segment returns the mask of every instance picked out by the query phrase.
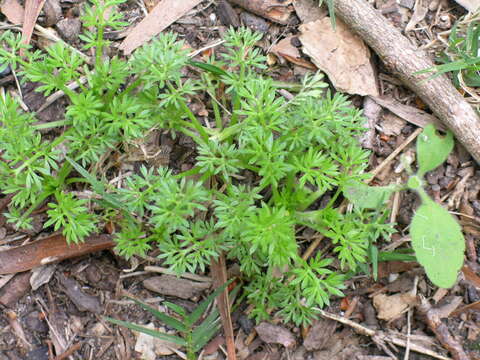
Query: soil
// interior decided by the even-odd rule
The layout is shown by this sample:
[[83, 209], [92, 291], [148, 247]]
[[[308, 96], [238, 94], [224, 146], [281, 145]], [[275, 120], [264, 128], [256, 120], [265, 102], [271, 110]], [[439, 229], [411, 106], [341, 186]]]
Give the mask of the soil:
[[[145, 266], [161, 266], [154, 252], [144, 259], [134, 258], [126, 261], [111, 250], [104, 250], [29, 271], [0, 278], [0, 360], [28, 359], [35, 360], [66, 358], [70, 359], [123, 360], [142, 358], [138, 337], [129, 330], [108, 323], [103, 317], [108, 316], [139, 324], [153, 323], [157, 327], [166, 327], [125, 297], [126, 294], [156, 306], [166, 300], [192, 309], [208, 292], [202, 282], [187, 282], [185, 292], [180, 292], [179, 279], [161, 278], [170, 290], [153, 291], [144, 281], [160, 275], [145, 270]], [[430, 283], [421, 267], [399, 262], [380, 263], [378, 281], [363, 275], [349, 281], [345, 299], [334, 299], [326, 311], [392, 337], [402, 338], [406, 335], [439, 356], [449, 357], [445, 345], [428, 319], [428, 312], [415, 308], [403, 298], [399, 300], [393, 297], [414, 291], [434, 304], [434, 311], [457, 304], [440, 323], [471, 359], [480, 359], [480, 296], [479, 269], [480, 169], [461, 146], [457, 145], [445, 164], [428, 174], [428, 191], [433, 198], [448, 205], [449, 210], [458, 214], [467, 241], [466, 268], [455, 287], [448, 290], [439, 289]], [[308, 328], [298, 328], [291, 324], [276, 324], [266, 332], [294, 340], [287, 347], [264, 335], [247, 316], [248, 307], [241, 303], [232, 315], [238, 357], [242, 359], [386, 359], [390, 356], [407, 359], [428, 359], [434, 357], [400, 346], [392, 346], [373, 337], [359, 334], [348, 324], [322, 318]], [[279, 24], [224, 1], [204, 1], [168, 28], [178, 34], [193, 49], [201, 49], [221, 39], [228, 27], [243, 24], [266, 34], [259, 45], [266, 51], [285, 37], [293, 36], [292, 44], [301, 50], [301, 43], [297, 40], [300, 21], [293, 10], [288, 24]], [[378, 117], [369, 123], [371, 139], [365, 144], [372, 150], [369, 168], [374, 169], [408, 138], [417, 127], [382, 107]], [[38, 20], [39, 25], [55, 29], [60, 37], [74, 47], [79, 47], [80, 11], [84, 2], [49, 0]], [[417, 26], [418, 30], [408, 32], [407, 36], [420, 46], [430, 45], [440, 31], [446, 31], [467, 11], [453, 1], [439, 1], [443, 7], [431, 10]], [[189, 168], [192, 162], [193, 144], [186, 138], [173, 139], [160, 132], [150, 140], [153, 147], [164, 146], [161, 156], [150, 161], [179, 169]], [[388, 95], [401, 103], [429, 112], [415, 94], [402, 86], [374, 55], [373, 61], [382, 95]], [[406, 191], [397, 200], [393, 219], [401, 231], [380, 247], [392, 250], [410, 240], [404, 232], [418, 204], [417, 196]], [[17, 233], [0, 215], [0, 246], [17, 245], [51, 235], [41, 229], [45, 214], [40, 211], [35, 214], [34, 229], [28, 233]], [[411, 18], [416, 1], [375, 0], [375, 6], [403, 31]], [[309, 69], [270, 53], [268, 73], [281, 81], [298, 81]], [[156, 4], [155, 0], [131, 1], [120, 8], [133, 28]], [[376, 177], [375, 185], [382, 185], [405, 179], [398, 157]], [[24, 104], [32, 111], [38, 111], [47, 100], [35, 91], [36, 84], [27, 84], [22, 88]], [[61, 98], [37, 114], [39, 121], [54, 121], [62, 118], [66, 103], [65, 99]], [[219, 334], [207, 347], [202, 359], [225, 359], [223, 339]], [[391, 320], [382, 319], [381, 305], [391, 312], [399, 302], [406, 305], [402, 314]], [[118, 46], [126, 34], [112, 32], [105, 35], [114, 42], [109, 51], [110, 55], [119, 53]], [[4, 73], [0, 75], [0, 85], [7, 89], [16, 87], [12, 74]], [[159, 349], [154, 359], [177, 359], [182, 357], [164, 347], [164, 356]], [[363, 108], [367, 104], [363, 97], [354, 94], [351, 98], [354, 105]], [[432, 57], [442, 50], [441, 44], [429, 47]], [[41, 48], [44, 39], [34, 34], [33, 44]], [[411, 145], [404, 153], [414, 155]], [[195, 105], [201, 111], [202, 103], [200, 98]], [[63, 357], [58, 357], [59, 348], [66, 352]], [[307, 239], [313, 235], [306, 231], [303, 235]], [[309, 62], [308, 57], [301, 55], [304, 61]]]

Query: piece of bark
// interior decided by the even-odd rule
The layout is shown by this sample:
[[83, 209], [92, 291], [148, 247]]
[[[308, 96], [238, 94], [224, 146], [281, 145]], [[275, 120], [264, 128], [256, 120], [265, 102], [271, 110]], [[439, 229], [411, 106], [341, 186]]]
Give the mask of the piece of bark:
[[134, 51], [135, 49], [149, 41], [153, 37], [157, 35], [178, 19], [184, 15], [202, 1], [200, 0], [184, 0], [180, 1], [176, 0], [163, 0], [138, 24], [137, 24], [124, 40], [119, 47], [127, 55]]
[[68, 297], [75, 305], [80, 312], [89, 311], [95, 313], [101, 313], [102, 307], [100, 301], [98, 297], [86, 293], [82, 291], [79, 283], [73, 279], [67, 277], [60, 272], [57, 277], [62, 286], [65, 293]]
[[349, 30], [347, 26], [340, 20], [336, 20], [336, 29], [333, 28], [329, 16], [322, 19], [301, 25], [299, 28], [301, 32], [299, 38], [303, 46], [303, 52], [308, 55], [316, 66], [327, 74], [330, 79], [337, 90], [351, 94], [379, 96], [375, 74], [370, 59], [370, 51], [361, 38], [357, 35]]
[[0, 251], [0, 274], [6, 274], [26, 271], [38, 266], [63, 260], [95, 252], [112, 248], [115, 244], [110, 235], [96, 235], [88, 237], [83, 243], [68, 245], [64, 236], [60, 235], [55, 235], [3, 251]]
[[460, 342], [455, 339], [450, 332], [446, 324], [441, 321], [440, 311], [431, 306], [429, 302], [424, 298], [422, 298], [421, 304], [418, 308], [421, 314], [423, 314], [430, 329], [436, 336], [439, 341], [452, 355], [453, 359], [458, 360], [469, 360], [470, 358], [466, 353], [462, 346]]
[[204, 283], [196, 282], [184, 279], [171, 275], [164, 275], [152, 277], [143, 281], [143, 286], [147, 289], [158, 293], [164, 295], [171, 296], [175, 296], [184, 299], [189, 299], [199, 294], [210, 287], [210, 283]]
[[384, 17], [367, 2], [363, 0], [335, 0], [334, 4], [337, 15], [354, 31], [361, 36], [366, 43], [377, 53], [385, 64], [401, 81], [418, 95], [455, 135], [477, 162], [480, 162], [480, 118], [471, 106], [456, 89], [445, 74], [429, 80], [430, 74], [418, 74], [417, 72], [433, 67], [434, 63], [424, 51], [419, 49], [404, 36]]
[[225, 0], [221, 0], [218, 5], [216, 9], [217, 14], [222, 24], [226, 26], [231, 26], [237, 29], [240, 25], [240, 20], [238, 16], [238, 15], [230, 4], [230, 3]]
[[15, 305], [30, 289], [30, 282], [29, 282], [31, 274], [30, 272], [25, 272], [18, 274], [5, 285], [0, 291], [0, 304], [1, 304], [7, 307], [11, 307]]
[[275, 22], [284, 25], [288, 24], [290, 20], [291, 14], [293, 10], [290, 6], [292, 2], [291, 0], [231, 0], [229, 1], [253, 13], [266, 18], [273, 22]]

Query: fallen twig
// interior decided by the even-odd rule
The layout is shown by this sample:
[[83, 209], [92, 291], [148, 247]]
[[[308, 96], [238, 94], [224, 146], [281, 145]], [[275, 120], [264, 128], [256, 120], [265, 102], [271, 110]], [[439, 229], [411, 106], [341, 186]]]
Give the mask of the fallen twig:
[[419, 71], [434, 67], [434, 64], [425, 51], [419, 49], [386, 19], [380, 12], [376, 10], [367, 2], [363, 0], [334, 0], [335, 12], [345, 22], [375, 51], [390, 70], [394, 74], [407, 86], [415, 92], [430, 108], [433, 112], [447, 127], [451, 129], [457, 138], [477, 161], [480, 162], [480, 118], [472, 107], [456, 89], [445, 74], [429, 80], [429, 74], [418, 74]]
[[[319, 312], [320, 315], [326, 318], [334, 320], [349, 326], [358, 333], [362, 335], [371, 337], [375, 342], [381, 344], [386, 342], [403, 347], [407, 347], [407, 339], [400, 338], [401, 334], [395, 335], [386, 333], [382, 331], [378, 331], [368, 328], [353, 321], [337, 315], [332, 313], [327, 312], [321, 309], [315, 308], [315, 310]], [[408, 345], [410, 346], [410, 350], [427, 355], [442, 360], [451, 360], [450, 358], [446, 357], [420, 345], [410, 342]]]
[[438, 340], [451, 354], [455, 360], [468, 360], [470, 359], [464, 350], [462, 346], [451, 334], [446, 324], [441, 321], [442, 315], [442, 310], [440, 309], [433, 308], [430, 304], [426, 299], [422, 297], [421, 301], [421, 305], [419, 307], [420, 312], [425, 316], [426, 322], [429, 327], [436, 336]]

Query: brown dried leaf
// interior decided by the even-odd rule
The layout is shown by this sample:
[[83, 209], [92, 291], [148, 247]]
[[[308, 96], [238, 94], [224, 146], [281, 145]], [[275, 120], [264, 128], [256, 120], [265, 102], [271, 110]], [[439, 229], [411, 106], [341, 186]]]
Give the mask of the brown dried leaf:
[[143, 281], [143, 286], [149, 290], [165, 295], [170, 296], [175, 296], [184, 299], [189, 299], [196, 295], [198, 295], [203, 291], [210, 287], [210, 283], [204, 283], [196, 282], [184, 279], [171, 275], [162, 275], [153, 277], [152, 277]]
[[283, 39], [277, 43], [271, 48], [271, 52], [277, 56], [282, 57], [291, 62], [297, 65], [314, 70], [316, 70], [316, 66], [310, 62], [302, 59], [301, 55], [299, 51], [296, 47], [292, 45], [291, 40], [295, 37], [293, 35]]
[[45, 0], [26, 0], [25, 6], [24, 19], [23, 23], [22, 32], [23, 43], [29, 44], [32, 36], [34, 27], [45, 2]]
[[380, 105], [386, 108], [398, 116], [411, 123], [420, 127], [425, 127], [427, 124], [432, 123], [440, 130], [445, 130], [445, 126], [434, 116], [425, 112], [425, 111], [418, 109], [418, 108], [403, 104], [392, 98], [386, 97], [373, 97], [374, 100]]
[[202, 1], [200, 0], [184, 0], [180, 1], [176, 0], [163, 0], [137, 25], [136, 25], [123, 41], [119, 48], [124, 51], [125, 54], [129, 54], [137, 48], [147, 42], [153, 37], [157, 35], [178, 19], [184, 15]]
[[389, 296], [384, 294], [379, 294], [373, 297], [373, 303], [377, 311], [377, 317], [382, 320], [391, 321], [396, 319], [402, 315], [411, 306], [417, 303], [417, 296], [410, 293], [400, 293]]
[[0, 8], [1, 12], [5, 15], [10, 22], [15, 25], [19, 25], [23, 23], [24, 15], [24, 10], [22, 6], [19, 2], [18, 0], [5, 0], [1, 2]]
[[263, 322], [254, 328], [262, 341], [269, 344], [273, 343], [282, 345], [285, 347], [293, 347], [295, 344], [295, 339], [293, 335], [290, 331], [283, 327], [278, 325], [274, 325], [266, 322]]
[[319, 350], [325, 349], [331, 337], [335, 332], [338, 323], [334, 321], [329, 319], [325, 319], [321, 318], [316, 322], [309, 331], [304, 341], [303, 345], [308, 351]]
[[335, 31], [332, 27], [331, 20], [328, 16], [323, 19], [308, 23], [300, 26], [301, 35], [299, 38], [303, 45], [303, 52], [311, 57], [314, 64], [327, 74], [330, 79], [337, 90], [353, 94], [378, 96], [378, 91], [374, 71], [370, 61], [370, 51], [361, 38], [350, 31], [346, 25], [341, 20], [337, 19]]

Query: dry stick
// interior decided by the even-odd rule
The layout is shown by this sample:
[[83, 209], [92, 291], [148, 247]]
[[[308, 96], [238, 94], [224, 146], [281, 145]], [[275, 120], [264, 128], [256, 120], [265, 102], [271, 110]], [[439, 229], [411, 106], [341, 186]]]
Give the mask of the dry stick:
[[371, 178], [366, 181], [367, 184], [371, 182], [393, 159], [407, 146], [424, 130], [422, 128], [418, 128], [398, 147], [378, 166], [371, 172], [372, 176]]
[[[333, 320], [337, 321], [354, 329], [358, 334], [370, 337], [377, 342], [388, 342], [392, 344], [404, 347], [408, 346], [407, 345], [407, 340], [402, 339], [398, 337], [379, 331], [373, 330], [357, 323], [353, 321], [337, 315], [332, 313], [327, 312], [321, 309], [315, 308], [323, 317]], [[427, 355], [437, 359], [444, 360], [450, 360], [450, 358], [446, 357], [420, 345], [410, 343], [410, 350]]]
[[336, 14], [372, 48], [379, 56], [392, 73], [396, 75], [403, 83], [417, 94], [455, 135], [477, 162], [480, 162], [480, 118], [471, 106], [455, 88], [445, 74], [432, 79], [427, 80], [431, 74], [415, 74], [419, 71], [434, 67], [434, 64], [425, 51], [419, 49], [404, 36], [384, 17], [367, 2], [363, 0], [334, 0]]

